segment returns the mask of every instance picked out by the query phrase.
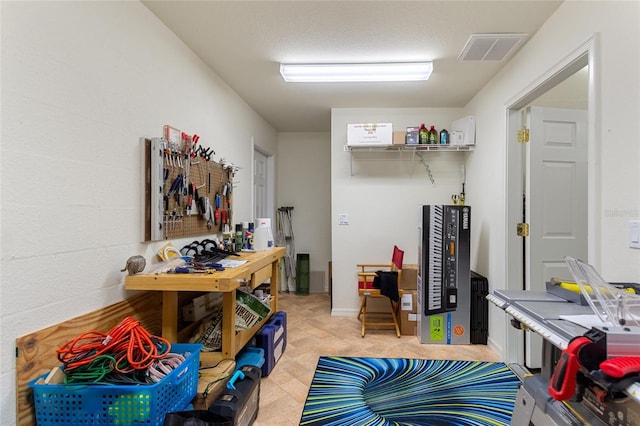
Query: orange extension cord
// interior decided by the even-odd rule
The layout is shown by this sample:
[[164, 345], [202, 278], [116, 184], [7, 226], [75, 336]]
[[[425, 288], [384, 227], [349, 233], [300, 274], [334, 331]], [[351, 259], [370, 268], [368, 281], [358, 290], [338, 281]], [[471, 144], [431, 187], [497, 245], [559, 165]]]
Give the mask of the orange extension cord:
[[85, 332], [63, 344], [57, 351], [58, 359], [65, 364], [65, 370], [71, 370], [89, 364], [98, 357], [105, 355], [112, 355], [116, 361], [114, 369], [121, 373], [129, 373], [135, 370], [145, 370], [155, 361], [162, 358], [170, 352], [171, 344], [164, 338], [152, 335], [136, 320], [131, 317], [126, 317], [116, 326], [107, 333], [92, 330]]

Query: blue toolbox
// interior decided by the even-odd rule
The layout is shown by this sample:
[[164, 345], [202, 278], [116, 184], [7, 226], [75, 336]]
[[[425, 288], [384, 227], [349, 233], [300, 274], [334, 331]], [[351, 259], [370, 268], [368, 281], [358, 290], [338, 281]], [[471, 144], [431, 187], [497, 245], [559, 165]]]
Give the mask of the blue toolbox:
[[264, 363], [262, 366], [262, 376], [268, 376], [280, 358], [286, 347], [286, 314], [283, 312], [278, 312], [255, 334], [255, 346], [264, 350]]
[[284, 338], [282, 352], [285, 350], [287, 341], [287, 325], [286, 312], [282, 311], [278, 311], [272, 315], [272, 316], [266, 324], [279, 326], [281, 325], [284, 333], [283, 338]]
[[260, 368], [252, 365], [245, 365], [235, 372], [227, 384], [226, 388], [223, 392], [211, 405], [208, 410], [223, 419], [224, 424], [231, 424], [235, 426], [247, 426], [253, 424], [258, 415], [260, 391], [261, 372]]
[[252, 365], [261, 368], [264, 364], [265, 360], [264, 349], [256, 347], [249, 346], [245, 346], [236, 356], [235, 362], [236, 364], [234, 371], [238, 371], [242, 367], [246, 365]]

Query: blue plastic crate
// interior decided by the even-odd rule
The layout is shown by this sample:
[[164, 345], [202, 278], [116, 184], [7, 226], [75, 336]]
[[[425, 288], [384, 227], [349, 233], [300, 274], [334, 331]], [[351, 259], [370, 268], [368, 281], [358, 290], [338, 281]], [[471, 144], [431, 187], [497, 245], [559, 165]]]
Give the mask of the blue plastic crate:
[[57, 425], [63, 426], [87, 424], [94, 425], [145, 425], [162, 426], [167, 412], [185, 410], [197, 392], [201, 344], [172, 344], [171, 353], [183, 354], [186, 360], [160, 381], [154, 384], [128, 385], [58, 385], [35, 384], [39, 378], [45, 378], [46, 374], [32, 381], [28, 384], [33, 390], [37, 426]]

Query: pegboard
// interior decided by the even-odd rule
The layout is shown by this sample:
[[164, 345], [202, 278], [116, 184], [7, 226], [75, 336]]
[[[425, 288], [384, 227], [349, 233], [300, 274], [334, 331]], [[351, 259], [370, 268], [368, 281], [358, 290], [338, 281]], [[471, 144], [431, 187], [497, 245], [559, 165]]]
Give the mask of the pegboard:
[[224, 232], [226, 223], [230, 230], [233, 217], [232, 202], [234, 167], [208, 158], [203, 149], [193, 150], [192, 154], [185, 154], [185, 150], [178, 149], [163, 138], [145, 139], [147, 178], [146, 225], [145, 240], [164, 240]]

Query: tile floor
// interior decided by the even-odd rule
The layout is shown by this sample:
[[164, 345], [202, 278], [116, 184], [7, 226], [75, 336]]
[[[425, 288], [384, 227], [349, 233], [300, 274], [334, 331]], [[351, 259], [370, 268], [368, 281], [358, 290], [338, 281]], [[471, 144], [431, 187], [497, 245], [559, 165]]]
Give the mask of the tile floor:
[[403, 336], [399, 339], [391, 329], [369, 330], [363, 339], [360, 334], [360, 322], [354, 317], [330, 317], [330, 302], [328, 294], [315, 294], [303, 296], [282, 292], [279, 296], [279, 310], [287, 312], [287, 345], [285, 351], [269, 376], [262, 378], [261, 383], [259, 414], [254, 426], [295, 426], [299, 424], [304, 404], [319, 356], [363, 356], [494, 361], [500, 361], [497, 355], [484, 345], [421, 345], [415, 336]]

